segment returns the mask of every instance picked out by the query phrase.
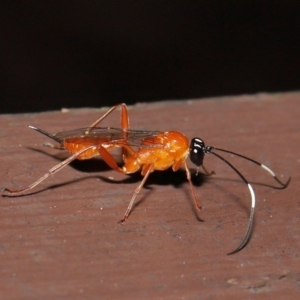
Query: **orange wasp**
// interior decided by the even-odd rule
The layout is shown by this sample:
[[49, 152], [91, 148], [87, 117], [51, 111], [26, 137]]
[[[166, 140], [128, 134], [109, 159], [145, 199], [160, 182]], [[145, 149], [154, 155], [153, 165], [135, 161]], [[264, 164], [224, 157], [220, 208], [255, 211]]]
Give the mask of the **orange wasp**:
[[[33, 183], [23, 189], [17, 190], [4, 189], [4, 195], [11, 196], [17, 196], [33, 188], [50, 176], [59, 171], [75, 159], [84, 160], [97, 156], [101, 156], [104, 161], [113, 169], [118, 172], [125, 174], [130, 174], [136, 172], [141, 169], [143, 179], [134, 192], [121, 223], [125, 222], [130, 213], [136, 198], [148, 177], [154, 170], [165, 170], [172, 167], [173, 171], [177, 171], [182, 165], [184, 166], [196, 208], [200, 210], [201, 206], [196, 196], [191, 179], [191, 174], [187, 164], [187, 157], [197, 166], [197, 174], [201, 166], [206, 174], [211, 176], [214, 172], [209, 173], [203, 165], [204, 154], [212, 154], [219, 158], [232, 168], [244, 182], [247, 186], [250, 192], [251, 198], [251, 210], [248, 225], [245, 236], [237, 248], [228, 254], [235, 253], [239, 251], [246, 245], [250, 238], [253, 222], [255, 206], [255, 194], [251, 185], [241, 173], [227, 160], [215, 152], [216, 150], [232, 154], [247, 160], [261, 167], [265, 170], [282, 186], [278, 187], [281, 189], [288, 187], [290, 177], [286, 183], [281, 182], [276, 176], [274, 172], [266, 166], [250, 158], [234, 152], [211, 146], [205, 146], [204, 142], [199, 138], [193, 138], [189, 144], [188, 137], [177, 131], [169, 131], [165, 132], [157, 131], [142, 131], [129, 129], [129, 118], [126, 104], [120, 104], [111, 108], [101, 117], [93, 123], [90, 127], [61, 132], [53, 135], [33, 126], [27, 126], [41, 133], [58, 142], [58, 146], [50, 143], [45, 143], [45, 145], [56, 149], [66, 150], [70, 152], [71, 156], [55, 166]], [[97, 127], [98, 124], [110, 114], [119, 107], [121, 108], [121, 128], [103, 127]], [[109, 151], [115, 148], [122, 148], [123, 167], [119, 166]]]

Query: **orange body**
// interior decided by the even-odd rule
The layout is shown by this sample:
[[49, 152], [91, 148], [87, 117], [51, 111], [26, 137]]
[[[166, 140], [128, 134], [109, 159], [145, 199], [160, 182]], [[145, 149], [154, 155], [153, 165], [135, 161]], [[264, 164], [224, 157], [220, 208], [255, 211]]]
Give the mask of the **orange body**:
[[[200, 204], [196, 197], [192, 183], [189, 169], [186, 161], [189, 155], [190, 151], [189, 141], [185, 135], [176, 131], [160, 132], [162, 131], [151, 131], [133, 130], [129, 129], [129, 120], [127, 107], [124, 103], [113, 107], [97, 120], [89, 127], [62, 132], [52, 135], [41, 129], [29, 125], [29, 127], [49, 137], [59, 143], [59, 145], [54, 145], [48, 142], [44, 145], [57, 149], [70, 151], [71, 156], [52, 168], [40, 178], [25, 188], [13, 191], [8, 189], [4, 190], [11, 195], [18, 195], [33, 188], [50, 176], [54, 174], [76, 159], [83, 160], [99, 156], [114, 170], [124, 174], [128, 174], [136, 172], [141, 169], [141, 173], [144, 177], [142, 181], [135, 190], [122, 221], [122, 224], [128, 217], [136, 197], [145, 183], [150, 173], [156, 170], [165, 170], [172, 167], [173, 171], [177, 171], [183, 164], [185, 169], [194, 200], [197, 209], [201, 208]], [[120, 118], [121, 128], [104, 127], [97, 127], [97, 125], [117, 108], [121, 108], [121, 113]], [[123, 166], [119, 166], [110, 151], [115, 148], [120, 148], [122, 151]]]
[[97, 145], [97, 147], [88, 150], [76, 158], [82, 160], [91, 158], [97, 156], [102, 156], [104, 149], [108, 151], [111, 149], [119, 147], [124, 149], [126, 154], [123, 155], [124, 164], [122, 168], [116, 170], [122, 173], [128, 174], [136, 172], [142, 167], [142, 175], [145, 175], [151, 165], [153, 170], [165, 170], [171, 167], [175, 172], [179, 168], [189, 155], [189, 142], [186, 136], [179, 132], [173, 131], [168, 132], [161, 132], [157, 135], [144, 138], [140, 142], [140, 147], [135, 151], [126, 139], [110, 140], [111, 139], [96, 137], [74, 137], [65, 139], [63, 143], [64, 149], [68, 150], [71, 154], [75, 154], [79, 151], [93, 145]]

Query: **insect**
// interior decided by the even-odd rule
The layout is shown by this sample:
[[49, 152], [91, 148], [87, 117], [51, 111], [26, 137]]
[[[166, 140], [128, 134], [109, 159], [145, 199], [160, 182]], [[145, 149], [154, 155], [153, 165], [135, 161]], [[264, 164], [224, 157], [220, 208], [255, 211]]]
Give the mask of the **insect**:
[[[271, 169], [257, 161], [237, 153], [223, 149], [211, 146], [206, 146], [201, 138], [194, 138], [189, 142], [187, 137], [182, 133], [175, 131], [169, 131], [165, 132], [157, 131], [147, 131], [133, 130], [129, 128], [129, 118], [126, 104], [125, 103], [114, 106], [92, 124], [88, 127], [69, 131], [60, 132], [54, 135], [36, 127], [32, 126], [27, 126], [45, 135], [58, 143], [58, 145], [54, 145], [50, 143], [45, 143], [45, 145], [55, 149], [66, 150], [72, 155], [70, 157], [56, 165], [41, 177], [31, 184], [22, 189], [16, 190], [12, 190], [5, 188], [3, 191], [5, 196], [18, 196], [30, 190], [35, 187], [51, 175], [59, 171], [75, 159], [84, 160], [97, 156], [101, 156], [108, 166], [116, 171], [124, 174], [128, 174], [136, 172], [140, 170], [143, 177], [142, 181], [135, 190], [123, 218], [120, 222], [124, 223], [128, 217], [132, 209], [135, 200], [150, 174], [156, 170], [165, 170], [171, 167], [175, 172], [183, 165], [185, 169], [187, 178], [195, 205], [197, 210], [201, 210], [201, 206], [199, 200], [197, 199], [191, 179], [191, 174], [187, 164], [187, 157], [197, 166], [197, 174], [201, 166], [206, 174], [211, 176], [215, 172], [208, 172], [203, 164], [205, 154], [212, 154], [220, 159], [233, 169], [247, 186], [251, 196], [251, 209], [248, 224], [245, 235], [236, 249], [228, 254], [232, 254], [241, 250], [249, 241], [252, 229], [255, 207], [255, 194], [251, 185], [246, 179], [231, 163], [216, 152], [217, 151], [229, 153], [249, 161], [261, 167], [271, 175], [280, 185], [280, 189], [286, 188], [289, 185], [290, 177], [285, 184], [279, 180]], [[122, 108], [120, 118], [121, 128], [103, 127], [97, 127], [107, 116], [118, 108]], [[123, 166], [119, 166], [109, 151], [115, 148], [121, 148], [122, 154]]]

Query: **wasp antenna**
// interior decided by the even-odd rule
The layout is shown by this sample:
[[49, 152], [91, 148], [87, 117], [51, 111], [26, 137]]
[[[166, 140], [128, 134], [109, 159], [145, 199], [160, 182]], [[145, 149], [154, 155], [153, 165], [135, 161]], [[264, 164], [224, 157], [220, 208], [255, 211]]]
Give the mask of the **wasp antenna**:
[[230, 255], [236, 253], [242, 249], [248, 242], [250, 238], [252, 230], [254, 217], [255, 205], [256, 201], [255, 198], [255, 194], [253, 189], [249, 182], [246, 179], [231, 163], [224, 158], [218, 154], [214, 152], [212, 152], [213, 149], [217, 149], [218, 148], [210, 147], [206, 147], [208, 153], [212, 154], [216, 156], [227, 164], [237, 173], [247, 186], [250, 192], [251, 196], [251, 208], [248, 225], [245, 236], [239, 246], [233, 251], [227, 254]]
[[250, 238], [252, 230], [253, 222], [254, 218], [255, 204], [255, 194], [253, 189], [251, 185], [248, 183], [247, 185], [251, 195], [251, 202], [252, 204], [250, 214], [249, 221], [246, 233], [242, 241], [238, 247], [233, 251], [227, 254], [228, 255], [230, 255], [239, 252], [248, 242]]
[[[265, 170], [270, 174], [271, 174], [276, 181], [281, 185], [283, 186], [279, 187], [275, 187], [278, 189], [283, 189], [287, 187], [288, 186], [291, 179], [291, 177], [289, 177], [286, 183], [284, 183], [280, 181], [272, 170], [263, 164], [262, 164], [258, 162], [254, 161], [254, 162], [258, 164]], [[253, 161], [251, 158], [250, 161]], [[247, 159], [249, 160], [248, 157]]]
[[53, 135], [39, 128], [35, 127], [31, 125], [27, 125], [27, 127], [36, 131], [56, 141], [57, 142], [61, 143], [62, 142]]
[[219, 148], [213, 147], [213, 149], [224, 152], [229, 153], [242, 158], [251, 162], [257, 165], [258, 165], [268, 172], [281, 186], [282, 187], [275, 187], [278, 189], [283, 189], [287, 187], [288, 186], [291, 179], [292, 178], [288, 178], [287, 182], [285, 183], [284, 183], [278, 179], [278, 178], [272, 170], [263, 164], [251, 158], [245, 156], [238, 153], [237, 153], [223, 149]]

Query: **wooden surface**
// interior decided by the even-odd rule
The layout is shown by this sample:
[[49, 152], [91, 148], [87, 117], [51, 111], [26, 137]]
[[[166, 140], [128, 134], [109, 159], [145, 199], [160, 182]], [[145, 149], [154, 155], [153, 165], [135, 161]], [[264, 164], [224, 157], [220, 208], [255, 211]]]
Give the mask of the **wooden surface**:
[[[299, 137], [300, 121], [300, 93], [270, 94], [215, 99], [139, 104], [130, 108], [131, 128], [154, 130], [180, 130], [190, 138], [197, 136], [203, 138], [206, 144], [235, 151], [260, 161], [273, 169], [282, 180], [293, 177], [289, 187], [284, 190], [274, 189], [267, 185], [277, 186], [270, 176], [260, 168], [240, 159], [226, 156], [253, 185], [258, 199], [252, 238], [246, 247], [238, 253], [230, 256], [225, 255], [239, 244], [246, 230], [250, 206], [250, 197], [247, 188], [230, 168], [212, 155], [205, 156], [205, 167], [216, 172], [215, 176], [194, 178], [197, 193], [205, 209], [200, 215], [204, 222], [198, 221], [184, 170], [174, 173], [170, 171], [153, 173], [138, 198], [138, 202], [124, 226], [116, 223], [122, 218], [134, 190], [141, 179], [140, 175], [127, 176], [111, 171], [100, 159], [73, 163], [35, 188], [32, 194], [21, 197], [2, 197], [0, 204], [0, 299], [246, 299], [296, 299], [300, 294], [300, 210], [299, 189], [300, 141]], [[48, 138], [26, 128], [27, 124], [37, 126], [51, 133], [88, 126], [106, 111], [106, 109], [70, 109], [72, 110], [18, 115], [2, 115], [0, 119], [1, 157], [0, 181], [2, 187], [21, 188], [31, 183], [68, 155], [60, 151], [41, 146]], [[119, 117], [117, 112], [101, 125], [118, 126]]]

